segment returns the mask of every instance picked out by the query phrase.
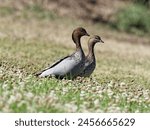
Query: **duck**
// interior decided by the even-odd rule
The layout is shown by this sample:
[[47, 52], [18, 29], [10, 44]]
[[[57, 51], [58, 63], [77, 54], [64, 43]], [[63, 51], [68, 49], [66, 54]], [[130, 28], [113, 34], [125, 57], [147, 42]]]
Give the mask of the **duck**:
[[94, 47], [96, 43], [104, 43], [104, 42], [101, 38], [101, 37], [97, 35], [94, 35], [90, 37], [88, 41], [88, 53], [86, 57], [85, 58], [85, 63], [83, 71], [79, 74], [79, 77], [89, 77], [93, 72], [96, 66], [96, 60], [94, 51]]
[[82, 71], [83, 71], [85, 62], [85, 55], [82, 48], [80, 40], [82, 36], [90, 36], [87, 32], [83, 27], [79, 27], [75, 29], [74, 28], [72, 35], [72, 39], [76, 46], [76, 48], [75, 52], [70, 55], [67, 56], [59, 60], [53, 64], [49, 67], [35, 74], [35, 76], [42, 78], [45, 77], [52, 77], [50, 76], [60, 79], [66, 78], [68, 79], [72, 79], [76, 78], [78, 74]]

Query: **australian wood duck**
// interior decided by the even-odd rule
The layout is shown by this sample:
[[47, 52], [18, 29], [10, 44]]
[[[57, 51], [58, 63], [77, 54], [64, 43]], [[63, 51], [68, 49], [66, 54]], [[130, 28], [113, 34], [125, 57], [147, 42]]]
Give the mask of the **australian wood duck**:
[[82, 47], [80, 41], [81, 37], [84, 36], [89, 36], [89, 35], [84, 28], [80, 27], [79, 27], [75, 29], [72, 34], [72, 39], [76, 45], [76, 51], [71, 55], [65, 57], [61, 59], [49, 67], [40, 72], [36, 74], [36, 76], [41, 77], [46, 77], [53, 76], [60, 79], [65, 78], [63, 77], [71, 79], [77, 77], [75, 76], [79, 75], [79, 73], [83, 71], [85, 62], [85, 55], [82, 49]]
[[94, 48], [95, 44], [99, 42], [104, 43], [99, 36], [95, 35], [93, 36], [91, 36], [88, 42], [88, 55], [86, 57], [85, 61], [85, 65], [84, 69], [79, 76], [84, 77], [89, 77], [92, 73], [94, 70], [96, 66], [96, 61], [94, 52]]

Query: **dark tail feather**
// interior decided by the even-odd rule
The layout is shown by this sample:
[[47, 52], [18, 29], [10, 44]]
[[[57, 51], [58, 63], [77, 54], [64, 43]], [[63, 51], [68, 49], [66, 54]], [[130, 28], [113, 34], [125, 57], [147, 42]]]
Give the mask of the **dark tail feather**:
[[33, 73], [34, 76], [38, 77], [41, 73], [42, 72], [37, 72]]

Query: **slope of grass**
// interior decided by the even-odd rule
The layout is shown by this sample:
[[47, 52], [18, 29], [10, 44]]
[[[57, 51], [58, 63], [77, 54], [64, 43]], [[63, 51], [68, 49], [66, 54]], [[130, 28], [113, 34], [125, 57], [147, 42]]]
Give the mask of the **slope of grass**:
[[[118, 41], [112, 37], [111, 37], [106, 34], [114, 32], [103, 32], [104, 27], [100, 25], [95, 25], [57, 16], [54, 12], [48, 12], [38, 7], [28, 10], [26, 9], [12, 14], [8, 12], [1, 16], [0, 23], [0, 100], [0, 111], [3, 112], [150, 112], [150, 56], [150, 46], [138, 44], [133, 44], [129, 41]], [[89, 33], [101, 35], [106, 44], [96, 45], [95, 50], [97, 62], [96, 69], [91, 78], [78, 78], [74, 80], [58, 80], [54, 78], [48, 79], [40, 79], [33, 76], [33, 73], [42, 69], [62, 57], [72, 53], [74, 50], [74, 45], [71, 40], [71, 34], [73, 29], [78, 26], [82, 26], [86, 28]], [[87, 37], [83, 37], [82, 40], [84, 50], [87, 52]], [[41, 15], [37, 12], [42, 11]], [[51, 14], [53, 18], [49, 17]]]

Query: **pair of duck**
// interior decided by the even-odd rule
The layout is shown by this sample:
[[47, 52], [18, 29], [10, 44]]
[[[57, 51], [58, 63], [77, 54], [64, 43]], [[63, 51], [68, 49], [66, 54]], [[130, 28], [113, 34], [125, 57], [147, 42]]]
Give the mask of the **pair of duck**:
[[87, 77], [91, 75], [94, 70], [96, 66], [96, 62], [94, 52], [94, 47], [97, 42], [101, 42], [104, 43], [99, 36], [95, 35], [90, 37], [88, 43], [88, 47], [89, 51], [87, 56], [85, 56], [85, 55], [82, 48], [80, 40], [82, 36], [90, 36], [84, 28], [80, 27], [79, 27], [75, 29], [72, 34], [72, 39], [76, 45], [76, 51], [72, 54], [63, 58], [51, 65], [51, 66], [36, 74], [36, 76], [41, 77], [46, 77], [53, 76], [60, 79], [64, 78], [73, 79], [77, 77], [78, 76], [83, 77]]

